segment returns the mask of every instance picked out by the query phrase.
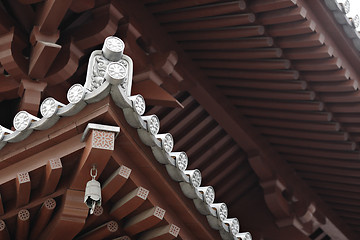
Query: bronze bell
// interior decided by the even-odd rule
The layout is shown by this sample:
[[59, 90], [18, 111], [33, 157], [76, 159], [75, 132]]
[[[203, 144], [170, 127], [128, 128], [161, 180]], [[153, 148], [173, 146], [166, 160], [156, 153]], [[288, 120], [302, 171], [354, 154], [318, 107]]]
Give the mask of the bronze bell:
[[90, 209], [90, 214], [93, 214], [95, 207], [96, 206], [100, 206], [101, 204], [101, 186], [100, 184], [95, 178], [97, 174], [97, 170], [95, 175], [92, 174], [92, 172], [93, 168], [90, 173], [92, 177], [92, 180], [88, 181], [86, 185], [84, 200], [84, 202]]

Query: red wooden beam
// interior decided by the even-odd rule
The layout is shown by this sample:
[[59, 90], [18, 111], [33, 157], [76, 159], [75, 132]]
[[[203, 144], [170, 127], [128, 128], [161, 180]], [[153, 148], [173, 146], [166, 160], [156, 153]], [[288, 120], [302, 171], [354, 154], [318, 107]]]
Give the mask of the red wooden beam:
[[42, 231], [49, 222], [49, 221], [56, 206], [56, 201], [52, 198], [50, 198], [46, 200], [41, 207], [37, 216], [36, 221], [31, 230], [30, 238], [29, 239], [33, 240], [38, 239], [39, 236]]
[[77, 13], [83, 12], [90, 9], [94, 8], [95, 4], [95, 0], [73, 0], [71, 5], [70, 8], [73, 11]]
[[83, 240], [93, 240], [104, 239], [109, 237], [117, 231], [119, 227], [117, 222], [115, 221], [110, 221], [94, 229], [89, 231], [83, 235], [76, 239]]
[[17, 174], [16, 183], [17, 194], [16, 201], [16, 207], [18, 208], [28, 203], [30, 198], [31, 189], [31, 185], [30, 176], [28, 172], [24, 172], [26, 173], [19, 173]]
[[41, 98], [42, 93], [45, 89], [47, 85], [46, 83], [42, 82], [35, 81], [27, 79], [22, 79], [18, 91], [18, 93], [21, 98], [21, 100], [19, 108], [20, 110], [24, 110], [35, 116], [37, 116], [39, 109]]
[[28, 239], [28, 235], [30, 226], [30, 213], [28, 210], [24, 209], [22, 210], [20, 210], [17, 217], [16, 234], [16, 240], [24, 240]]
[[38, 41], [34, 47], [33, 48], [30, 57], [29, 71], [28, 74], [31, 78], [41, 79], [45, 77], [45, 76], [49, 70], [61, 48], [61, 46], [57, 44], [54, 43]]
[[46, 0], [42, 6], [39, 12], [37, 22], [36, 20], [36, 25], [38, 25], [41, 32], [48, 33], [54, 33], [58, 31], [58, 27], [70, 6], [72, 1], [73, 0], [65, 0], [61, 1], [51, 0]]
[[10, 30], [0, 36], [0, 60], [1, 64], [5, 69], [14, 79], [19, 80], [27, 77], [28, 61], [23, 55], [22, 50], [28, 45], [25, 41], [26, 37], [20, 32], [16, 28], [12, 27]]
[[[72, 239], [80, 232], [84, 225], [89, 211], [88, 207], [83, 203], [84, 197], [84, 191], [71, 190], [67, 190], [62, 200], [62, 205], [50, 222], [41, 234], [38, 240]], [[63, 230], [66, 229], [66, 231]]]
[[182, 107], [181, 103], [180, 103], [171, 95], [166, 91], [156, 84], [151, 80], [143, 80], [145, 81], [138, 82], [133, 85], [132, 92], [134, 94], [140, 94], [145, 98], [147, 106], [148, 105], [157, 105], [169, 107]]
[[2, 198], [0, 193], [0, 216], [4, 214], [4, 208]]
[[[206, 17], [218, 15], [224, 15], [232, 13], [243, 12], [246, 8], [246, 2], [243, 0], [239, 0], [234, 2], [222, 2], [209, 5], [205, 5], [198, 7], [194, 7], [188, 8], [178, 12], [165, 12], [160, 15], [157, 15], [156, 18], [161, 23], [181, 21], [193, 19]], [[186, 14], [183, 14], [185, 10]]]
[[131, 169], [127, 167], [122, 165], [112, 174], [110, 176], [102, 185], [102, 202], [105, 203], [109, 200], [111, 199], [111, 197], [119, 191], [125, 183], [129, 177], [131, 172]]
[[2, 220], [0, 218], [0, 238], [3, 240], [10, 240], [10, 236], [6, 226], [6, 223]]
[[146, 200], [149, 193], [150, 192], [146, 189], [142, 187], [138, 187], [138, 188], [129, 193], [121, 199], [116, 203], [115, 203], [110, 211], [110, 214], [114, 217], [119, 220], [123, 219], [126, 216], [137, 209]]
[[59, 182], [62, 172], [62, 165], [61, 161], [58, 157], [57, 159], [50, 159], [46, 165], [45, 175], [44, 182], [41, 192], [41, 196], [44, 196], [54, 192]]
[[124, 226], [124, 231], [131, 235], [135, 235], [138, 233], [142, 232], [151, 228], [160, 222], [163, 218], [165, 214], [165, 210], [157, 206], [150, 209], [144, 211], [131, 218], [127, 221], [126, 222]]
[[171, 224], [171, 225], [162, 226], [155, 229], [150, 230], [144, 233], [139, 236], [139, 240], [157, 240], [155, 239], [168, 240], [175, 239], [178, 235], [180, 231], [180, 228], [175, 225]]

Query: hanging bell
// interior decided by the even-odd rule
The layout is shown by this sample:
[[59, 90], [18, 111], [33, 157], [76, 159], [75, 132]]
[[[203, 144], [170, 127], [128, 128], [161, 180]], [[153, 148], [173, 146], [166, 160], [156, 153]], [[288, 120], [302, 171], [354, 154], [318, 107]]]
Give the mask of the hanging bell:
[[101, 204], [101, 188], [100, 184], [95, 178], [97, 174], [96, 168], [94, 176], [92, 172], [94, 168], [90, 171], [91, 177], [92, 175], [92, 180], [88, 181], [86, 185], [85, 193], [84, 202], [90, 209], [90, 214], [93, 214], [95, 207], [96, 206], [100, 206]]

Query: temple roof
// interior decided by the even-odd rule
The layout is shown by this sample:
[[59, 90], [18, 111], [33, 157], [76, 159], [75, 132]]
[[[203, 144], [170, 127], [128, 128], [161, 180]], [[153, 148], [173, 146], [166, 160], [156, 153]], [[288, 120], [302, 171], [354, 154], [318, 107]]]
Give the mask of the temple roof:
[[3, 1], [0, 10], [0, 61], [4, 72], [0, 78], [5, 84], [1, 87], [2, 109], [10, 113], [1, 120], [1, 125], [9, 129], [16, 112], [25, 110], [37, 117], [42, 118], [38, 111], [41, 101], [50, 96], [63, 103], [67, 103], [66, 92], [74, 83], [85, 84], [88, 60], [93, 49], [99, 49], [106, 36], [115, 35], [123, 39], [128, 48], [124, 52], [134, 60], [133, 95], [140, 93], [151, 106], [146, 111], [146, 115], [156, 114], [160, 118], [162, 131], [173, 134], [175, 151], [185, 151], [189, 157], [189, 169], [201, 169], [204, 184], [213, 186], [218, 200], [227, 203], [230, 212], [239, 219], [243, 229], [252, 232], [255, 239], [310, 239], [358, 239], [360, 230], [358, 207], [359, 132], [357, 126], [359, 118], [358, 107], [359, 103], [358, 90], [359, 65], [358, 34], [352, 21], [346, 18], [345, 9], [334, 0], [217, 1], [213, 0], [189, 1], [158, 1], [154, 0], [132, 1], [63, 1], [61, 5], [48, 1]]
[[[145, 113], [145, 100], [140, 94], [130, 96], [132, 83], [133, 65], [131, 58], [123, 54], [124, 44], [119, 38], [111, 36], [106, 38], [102, 50], [93, 51], [89, 60], [87, 75], [85, 85], [73, 84], [67, 93], [68, 105], [61, 103], [49, 96], [41, 103], [40, 110], [42, 118], [38, 118], [25, 111], [18, 112], [13, 121], [15, 132], [1, 126], [0, 133], [0, 148], [12, 143], [20, 143], [31, 135], [34, 130], [40, 131], [50, 129], [61, 119], [72, 116], [76, 117], [88, 104], [90, 109], [92, 104], [99, 102], [110, 95], [115, 104], [123, 110], [124, 117], [129, 125], [135, 128], [142, 142], [150, 148], [156, 160], [165, 167], [169, 175], [174, 181], [179, 182], [180, 187], [186, 197], [192, 199], [199, 212], [207, 218], [210, 226], [219, 231], [223, 239], [242, 239], [247, 233], [239, 233], [239, 222], [237, 218], [228, 218], [228, 209], [226, 203], [214, 203], [215, 193], [213, 186], [201, 186], [201, 171], [197, 169], [187, 169], [188, 159], [186, 152], [173, 152], [174, 140], [170, 133], [159, 134], [160, 122], [156, 115], [141, 116]], [[120, 128], [111, 126], [88, 123], [81, 138], [82, 143], [86, 140], [90, 131], [105, 132], [104, 135], [111, 131], [117, 135], [110, 137], [98, 135], [100, 144], [95, 148], [113, 149], [115, 146], [109, 146], [120, 132]], [[115, 219], [122, 220], [126, 215], [115, 208], [124, 200], [120, 200], [111, 210]], [[144, 200], [146, 200], [149, 191], [139, 186], [137, 190], [139, 195], [145, 195]], [[172, 236], [176, 238], [181, 228], [171, 224], [170, 229], [176, 229]], [[2, 213], [3, 220], [9, 219], [9, 214], [6, 208]], [[141, 231], [134, 233], [125, 227], [125, 232], [130, 233], [132, 238]], [[99, 159], [93, 163], [99, 168], [104, 159]], [[107, 188], [103, 189], [105, 199], [110, 200]], [[113, 178], [112, 174], [104, 183], [105, 188]], [[79, 171], [74, 177], [79, 180], [83, 177]], [[9, 157], [5, 153], [1, 161], [9, 161]], [[73, 190], [73, 185], [82, 186], [78, 183], [71, 183], [69, 191]], [[17, 207], [28, 204], [29, 199], [22, 204], [17, 204]], [[12, 161], [12, 163], [21, 165], [22, 161]], [[21, 191], [17, 191], [17, 202], [20, 196]], [[30, 176], [27, 172], [27, 182], [30, 182]], [[93, 232], [84, 233], [84, 238]], [[160, 220], [164, 217], [165, 210], [161, 209], [163, 213]], [[111, 221], [107, 224], [118, 225]], [[8, 182], [1, 182], [0, 186], [4, 185]], [[4, 174], [7, 168], [3, 165]], [[45, 233], [38, 235], [44, 238]], [[88, 121], [96, 121], [90, 117]], [[0, 208], [4, 209], [2, 201]], [[129, 225], [132, 220], [124, 225]], [[60, 159], [58, 165], [62, 165]], [[26, 170], [21, 168], [20, 172]], [[99, 82], [96, 78], [101, 78]], [[31, 167], [33, 171], [36, 167]], [[50, 191], [48, 193], [57, 194]], [[62, 183], [58, 182], [55, 186]], [[25, 144], [25, 153], [27, 150]], [[45, 235], [49, 237], [54, 235]], [[118, 170], [122, 172], [126, 170]]]

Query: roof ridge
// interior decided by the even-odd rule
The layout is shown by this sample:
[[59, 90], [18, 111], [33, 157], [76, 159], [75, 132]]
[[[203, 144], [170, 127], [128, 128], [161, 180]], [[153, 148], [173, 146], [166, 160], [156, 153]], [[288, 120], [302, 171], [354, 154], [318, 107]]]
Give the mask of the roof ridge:
[[80, 84], [75, 84], [70, 87], [67, 93], [68, 105], [63, 104], [51, 97], [46, 98], [39, 107], [43, 118], [38, 118], [25, 111], [18, 112], [14, 118], [13, 123], [15, 132], [0, 126], [0, 150], [9, 142], [19, 142], [27, 138], [35, 130], [44, 130], [53, 127], [61, 117], [77, 115], [87, 104], [98, 102], [110, 94], [115, 104], [123, 110], [125, 118], [129, 125], [137, 129], [138, 134], [143, 143], [151, 148], [155, 158], [159, 163], [164, 164], [169, 175], [173, 180], [178, 182], [184, 195], [193, 200], [195, 206], [200, 213], [206, 217], [210, 226], [218, 231], [223, 239], [231, 239], [252, 240], [251, 233], [239, 233], [240, 226], [238, 218], [228, 218], [228, 209], [225, 203], [214, 203], [215, 193], [213, 186], [201, 186], [201, 173], [199, 169], [187, 170], [188, 158], [185, 152], [172, 152], [174, 141], [170, 133], [159, 134], [160, 122], [156, 115], [142, 116], [145, 112], [145, 99], [139, 94], [130, 97], [132, 81], [133, 65], [131, 58], [123, 54], [124, 44], [121, 39], [111, 36], [105, 39], [103, 49], [93, 51], [90, 57], [84, 86]]

